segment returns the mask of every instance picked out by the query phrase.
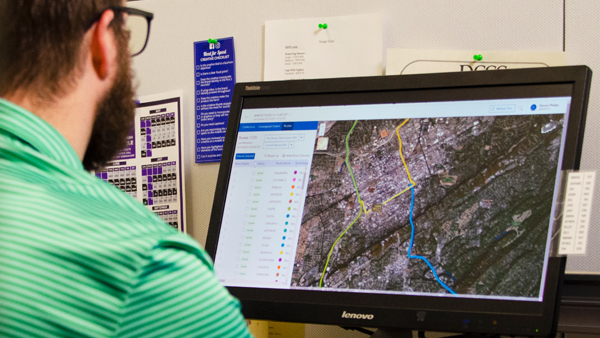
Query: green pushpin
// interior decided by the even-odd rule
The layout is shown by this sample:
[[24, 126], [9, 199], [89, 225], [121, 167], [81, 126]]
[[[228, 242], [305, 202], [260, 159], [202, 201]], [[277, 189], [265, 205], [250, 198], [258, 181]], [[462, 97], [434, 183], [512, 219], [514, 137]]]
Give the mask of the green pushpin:
[[477, 54], [479, 55], [475, 55], [473, 56], [474, 60], [479, 61], [483, 60], [481, 59], [483, 58], [481, 54]]
[[216, 44], [217, 42], [217, 40], [215, 39], [208, 39], [208, 43], [212, 44]]
[[324, 24], [320, 24], [317, 26], [321, 29], [327, 29], [328, 27], [328, 26], [325, 22]]

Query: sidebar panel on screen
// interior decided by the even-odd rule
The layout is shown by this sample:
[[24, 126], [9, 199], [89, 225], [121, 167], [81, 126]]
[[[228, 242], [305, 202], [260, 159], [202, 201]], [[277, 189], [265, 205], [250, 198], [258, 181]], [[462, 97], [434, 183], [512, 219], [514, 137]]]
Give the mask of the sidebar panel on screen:
[[253, 285], [259, 287], [287, 288], [290, 284], [305, 197], [318, 125], [317, 121], [297, 122], [245, 123], [240, 124], [220, 235], [231, 239], [227, 241], [221, 241], [217, 249], [215, 268], [218, 279], [227, 286], [244, 286]]

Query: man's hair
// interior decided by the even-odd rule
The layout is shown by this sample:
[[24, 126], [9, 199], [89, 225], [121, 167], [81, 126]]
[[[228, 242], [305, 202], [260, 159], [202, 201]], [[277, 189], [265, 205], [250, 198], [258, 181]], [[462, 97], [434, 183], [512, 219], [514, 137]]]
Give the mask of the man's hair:
[[[88, 56], [81, 53], [84, 34], [101, 12], [112, 6], [122, 5], [122, 0], [0, 0], [0, 97], [18, 89], [22, 89], [35, 93], [40, 99], [51, 100], [68, 92], [76, 77], [82, 58]], [[111, 23], [112, 29], [120, 29], [121, 25], [115, 24], [118, 19]], [[120, 14], [114, 17], [121, 18]]]

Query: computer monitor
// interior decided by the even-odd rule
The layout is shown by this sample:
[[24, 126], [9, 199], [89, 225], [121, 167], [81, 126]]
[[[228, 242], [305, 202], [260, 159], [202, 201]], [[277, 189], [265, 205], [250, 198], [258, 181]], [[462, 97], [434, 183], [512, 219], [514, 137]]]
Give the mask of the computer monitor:
[[565, 262], [550, 253], [562, 170], [578, 169], [591, 74], [589, 67], [572, 67], [417, 75], [244, 83], [235, 86], [206, 246], [214, 261], [217, 278], [242, 302], [243, 312], [247, 318], [379, 328], [541, 336], [554, 333], [560, 281]]

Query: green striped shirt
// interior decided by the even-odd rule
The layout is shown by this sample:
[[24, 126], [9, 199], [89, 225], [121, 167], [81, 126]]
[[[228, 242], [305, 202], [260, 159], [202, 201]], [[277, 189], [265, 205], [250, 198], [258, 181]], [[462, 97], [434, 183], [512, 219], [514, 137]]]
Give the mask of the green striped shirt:
[[141, 204], [116, 188], [94, 177], [85, 171], [72, 147], [53, 127], [33, 114], [0, 98], [0, 337], [189, 337], [250, 337], [240, 310], [240, 305], [215, 278], [211, 258], [193, 239], [171, 228]]

